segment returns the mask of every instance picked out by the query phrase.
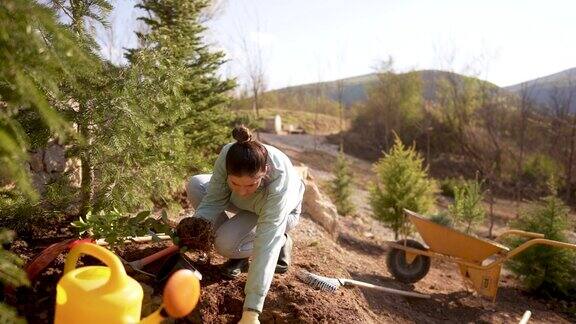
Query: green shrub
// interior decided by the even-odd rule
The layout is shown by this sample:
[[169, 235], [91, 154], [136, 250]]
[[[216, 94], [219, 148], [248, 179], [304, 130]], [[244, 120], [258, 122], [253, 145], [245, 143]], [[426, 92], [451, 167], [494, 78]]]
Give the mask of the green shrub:
[[430, 216], [430, 220], [435, 223], [446, 227], [453, 227], [453, 222], [452, 218], [448, 215], [444, 213], [440, 213]]
[[[10, 243], [14, 237], [14, 232], [2, 229], [0, 231], [0, 289], [5, 285], [12, 287], [29, 286], [29, 281], [25, 272], [22, 268], [24, 262], [16, 255], [4, 249], [4, 245]], [[0, 323], [26, 323], [22, 318], [17, 317], [17, 312], [12, 308], [0, 302]]]
[[481, 184], [477, 181], [470, 181], [460, 186], [456, 186], [454, 189], [454, 203], [449, 208], [450, 216], [454, 219], [455, 223], [462, 224], [465, 226], [465, 232], [469, 233], [472, 228], [477, 224], [482, 222], [485, 218], [485, 211], [482, 205], [483, 195], [481, 188]]
[[0, 194], [0, 227], [5, 227], [20, 233], [25, 230], [30, 228], [32, 224], [33, 224], [45, 217], [50, 217], [41, 207], [40, 202], [29, 197], [13, 189], [9, 194]]
[[370, 202], [373, 209], [374, 216], [394, 230], [396, 240], [400, 231], [407, 231], [403, 209], [408, 209], [420, 213], [426, 213], [434, 206], [436, 189], [435, 182], [429, 178], [422, 159], [413, 147], [406, 148], [397, 136], [391, 151], [383, 156], [374, 166], [377, 180], [370, 187]]
[[255, 130], [263, 128], [263, 121], [257, 118], [250, 112], [243, 111], [241, 112], [237, 112], [232, 120], [230, 124], [231, 127], [235, 127], [237, 125], [243, 125], [249, 128], [250, 129], [255, 129]]
[[[93, 214], [90, 211], [84, 218], [80, 217], [78, 221], [73, 222], [72, 226], [76, 227], [81, 235], [88, 234], [95, 239], [103, 239], [112, 246], [123, 245], [125, 239], [129, 237], [134, 237], [152, 234], [154, 238], [154, 233], [161, 233], [172, 234], [168, 224], [167, 213], [163, 211], [161, 220], [153, 218], [150, 211], [143, 211], [132, 217], [124, 215], [114, 208], [112, 211], [103, 211]], [[152, 233], [151, 229], [155, 230]]]
[[453, 198], [455, 197], [455, 193], [454, 191], [456, 187], [465, 185], [468, 181], [461, 177], [457, 178], [445, 178], [441, 180], [440, 181], [440, 190], [442, 195], [448, 197]]
[[47, 184], [43, 194], [39, 200], [30, 197], [20, 190], [16, 188], [0, 192], [0, 227], [10, 228], [20, 234], [23, 231], [31, 229], [34, 226], [46, 224], [46, 222], [62, 216], [65, 210], [78, 201], [77, 189], [70, 186], [68, 178], [64, 175], [52, 182]]
[[338, 213], [342, 215], [349, 215], [354, 212], [354, 206], [351, 201], [351, 193], [352, 175], [346, 158], [343, 152], [340, 152], [338, 156], [335, 171], [335, 178], [331, 184], [331, 190]]
[[540, 191], [546, 191], [549, 195], [548, 186], [550, 182], [559, 179], [559, 176], [562, 172], [562, 167], [554, 160], [547, 155], [539, 154], [534, 154], [527, 159], [523, 166], [521, 180], [525, 182], [529, 185]]
[[[539, 245], [530, 248], [509, 261], [506, 265], [519, 277], [527, 289], [543, 293], [550, 296], [574, 296], [576, 291], [576, 280], [574, 276], [576, 266], [574, 262], [576, 254], [573, 250]], [[564, 233], [570, 226], [568, 216], [568, 208], [561, 200], [553, 196], [544, 199], [544, 204], [532, 206], [529, 210], [522, 213], [518, 220], [512, 223], [511, 227], [526, 231], [542, 233], [548, 239], [563, 242], [567, 241]], [[512, 248], [524, 243], [525, 239], [514, 239], [507, 240]]]

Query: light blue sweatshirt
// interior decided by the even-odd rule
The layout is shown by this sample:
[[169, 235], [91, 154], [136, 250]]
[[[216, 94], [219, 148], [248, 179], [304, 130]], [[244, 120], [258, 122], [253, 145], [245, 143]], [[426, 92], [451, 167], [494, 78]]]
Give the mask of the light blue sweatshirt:
[[266, 179], [256, 192], [247, 197], [240, 197], [232, 192], [227, 184], [226, 157], [228, 151], [233, 142], [223, 147], [215, 163], [213, 173], [208, 190], [195, 212], [195, 216], [211, 221], [226, 209], [230, 202], [238, 208], [252, 212], [258, 215], [257, 227], [251, 263], [249, 268], [245, 291], [246, 296], [244, 304], [244, 309], [262, 310], [265, 298], [272, 281], [278, 256], [281, 248], [285, 242], [284, 234], [289, 213], [295, 209], [302, 200], [305, 187], [301, 178], [286, 155], [273, 146], [264, 145], [268, 152], [268, 171]]

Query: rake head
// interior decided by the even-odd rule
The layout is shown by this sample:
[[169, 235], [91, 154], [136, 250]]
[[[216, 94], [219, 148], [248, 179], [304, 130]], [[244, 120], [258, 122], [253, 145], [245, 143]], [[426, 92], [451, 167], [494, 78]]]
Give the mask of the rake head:
[[324, 291], [331, 292], [335, 292], [342, 284], [339, 280], [335, 278], [331, 278], [318, 275], [311, 273], [305, 270], [301, 270], [297, 275], [298, 278], [304, 282], [314, 287]]

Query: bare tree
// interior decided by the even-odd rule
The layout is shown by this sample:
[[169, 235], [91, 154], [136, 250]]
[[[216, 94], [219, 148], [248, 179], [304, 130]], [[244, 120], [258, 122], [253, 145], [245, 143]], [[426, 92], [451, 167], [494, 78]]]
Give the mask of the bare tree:
[[343, 139], [344, 133], [344, 118], [345, 112], [344, 95], [345, 85], [343, 79], [338, 79], [336, 83], [336, 90], [338, 105], [339, 128], [339, 147], [340, 151], [344, 151], [344, 137]]
[[209, 5], [205, 8], [200, 17], [200, 22], [203, 24], [209, 21], [214, 19], [219, 16], [223, 13], [228, 2], [227, 0], [211, 0]]
[[[319, 142], [318, 133], [319, 114], [321, 102], [321, 98], [323, 95], [323, 90], [322, 76], [321, 61], [318, 57], [317, 62], [318, 69], [317, 73], [318, 81], [314, 86], [313, 91], [314, 104], [313, 102], [314, 120], [313, 122], [314, 126], [314, 152], [318, 149]], [[304, 93], [300, 96], [303, 101], [305, 97], [306, 99], [306, 94]]]
[[[571, 201], [573, 199], [572, 195], [573, 181], [573, 172], [575, 156], [576, 140], [576, 116], [573, 115], [576, 112], [570, 111], [570, 116], [569, 120], [570, 126], [570, 130], [568, 150], [568, 156], [565, 175], [566, 179], [566, 197], [567, 201]], [[568, 102], [569, 110], [572, 106], [576, 95], [576, 89], [572, 78], [569, 78], [568, 85]]]
[[533, 94], [534, 84], [524, 83], [521, 86], [518, 104], [518, 115], [519, 119], [518, 132], [518, 144], [519, 150], [518, 157], [516, 161], [516, 178], [514, 198], [517, 208], [517, 215], [519, 215], [518, 211], [519, 203], [523, 198], [521, 177], [524, 163], [526, 147], [526, 143], [529, 121], [534, 109], [534, 103]]
[[[340, 151], [344, 152], [344, 130], [345, 106], [344, 99], [345, 83], [343, 79], [339, 78], [336, 82], [336, 93], [338, 104], [339, 129], [339, 147]], [[338, 69], [340, 69], [345, 63], [343, 57], [342, 52], [340, 52], [337, 59]]]
[[253, 33], [254, 39], [248, 39], [249, 36], [243, 28], [237, 28], [240, 35], [240, 49], [242, 53], [243, 59], [242, 65], [247, 75], [248, 83], [252, 96], [252, 108], [256, 117], [259, 118], [262, 105], [262, 95], [266, 90], [267, 86], [265, 69], [263, 57], [263, 51], [260, 38], [261, 32], [260, 24], [257, 14], [255, 20], [256, 26], [255, 32]]
[[564, 167], [565, 193], [565, 198], [568, 202], [572, 199], [573, 177], [573, 166], [575, 158], [576, 140], [576, 118], [571, 110], [576, 98], [576, 85], [570, 76], [565, 83], [559, 83], [553, 86], [549, 95], [549, 103], [553, 116], [551, 125], [553, 137], [551, 144], [550, 150], [561, 160]]

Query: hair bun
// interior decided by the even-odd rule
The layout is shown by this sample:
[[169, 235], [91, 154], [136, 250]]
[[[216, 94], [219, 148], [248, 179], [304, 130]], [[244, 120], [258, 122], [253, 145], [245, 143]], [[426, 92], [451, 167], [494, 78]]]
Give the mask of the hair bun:
[[244, 125], [240, 125], [238, 126], [237, 126], [233, 129], [232, 134], [233, 138], [239, 143], [242, 143], [247, 142], [252, 140], [252, 134], [250, 130], [246, 127]]

